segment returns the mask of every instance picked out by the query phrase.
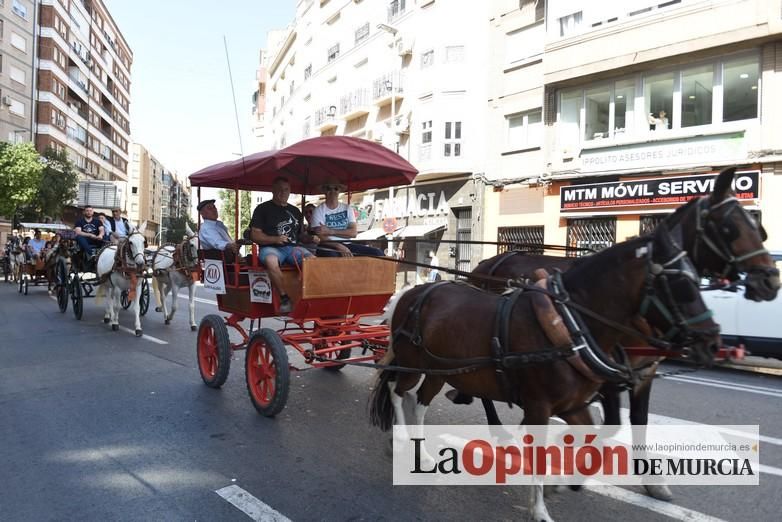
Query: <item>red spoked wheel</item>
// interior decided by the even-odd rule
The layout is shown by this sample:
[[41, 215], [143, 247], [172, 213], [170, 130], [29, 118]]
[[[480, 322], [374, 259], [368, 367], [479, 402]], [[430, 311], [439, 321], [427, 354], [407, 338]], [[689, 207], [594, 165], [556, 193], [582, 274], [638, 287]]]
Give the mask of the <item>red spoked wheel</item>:
[[245, 364], [246, 381], [249, 395], [254, 406], [259, 413], [268, 417], [272, 417], [279, 413], [285, 406], [289, 394], [290, 374], [287, 353], [281, 338], [274, 330], [265, 328], [255, 332], [250, 338], [248, 343]]
[[229, 373], [232, 351], [226, 325], [221, 317], [213, 314], [204, 317], [200, 322], [197, 340], [197, 355], [199, 370], [204, 383], [211, 388], [220, 388], [226, 381]]

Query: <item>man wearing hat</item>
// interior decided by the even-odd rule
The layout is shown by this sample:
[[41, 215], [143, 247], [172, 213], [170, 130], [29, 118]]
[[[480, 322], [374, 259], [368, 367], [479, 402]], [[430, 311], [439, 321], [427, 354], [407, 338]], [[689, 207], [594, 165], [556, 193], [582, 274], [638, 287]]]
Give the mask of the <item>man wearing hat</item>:
[[336, 256], [342, 255], [348, 257], [354, 254], [359, 255], [382, 256], [383, 252], [379, 249], [366, 245], [348, 242], [344, 240], [355, 238], [357, 234], [357, 227], [355, 215], [352, 208], [346, 204], [339, 202], [339, 193], [347, 188], [335, 178], [329, 178], [321, 187], [326, 197], [325, 202], [318, 206], [313, 213], [311, 226], [315, 229], [317, 234], [321, 239], [321, 246], [331, 249], [331, 251], [319, 250], [319, 255]]
[[226, 262], [232, 262], [239, 249], [239, 245], [230, 238], [227, 228], [222, 221], [218, 220], [218, 213], [214, 199], [202, 200], [196, 207], [203, 220], [199, 232], [200, 248], [207, 250], [211, 249], [225, 251]]

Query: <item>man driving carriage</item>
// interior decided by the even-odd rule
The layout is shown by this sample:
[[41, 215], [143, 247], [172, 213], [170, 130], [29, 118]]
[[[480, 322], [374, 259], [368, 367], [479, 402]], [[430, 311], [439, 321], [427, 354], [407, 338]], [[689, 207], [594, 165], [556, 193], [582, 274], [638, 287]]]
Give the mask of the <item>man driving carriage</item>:
[[218, 211], [215, 205], [215, 199], [203, 200], [197, 205], [197, 209], [203, 220], [199, 230], [199, 236], [200, 248], [206, 250], [219, 250], [224, 252], [226, 262], [233, 262], [234, 258], [239, 253], [239, 245], [231, 239], [226, 226], [223, 222], [218, 219]]
[[298, 242], [311, 243], [319, 243], [318, 238], [307, 233], [302, 225], [303, 217], [299, 209], [287, 202], [291, 192], [289, 180], [284, 177], [278, 177], [273, 181], [272, 188], [273, 198], [269, 201], [262, 203], [255, 208], [251, 221], [251, 239], [260, 245], [259, 260], [266, 267], [272, 284], [280, 295], [280, 313], [291, 312], [292, 304], [283, 284], [281, 265], [301, 265], [303, 258], [313, 255], [308, 249], [297, 245]]
[[96, 250], [103, 245], [104, 229], [100, 222], [94, 215], [94, 210], [92, 206], [86, 205], [83, 211], [83, 217], [76, 222], [74, 229], [76, 236], [77, 243], [88, 259], [94, 258], [96, 254]]

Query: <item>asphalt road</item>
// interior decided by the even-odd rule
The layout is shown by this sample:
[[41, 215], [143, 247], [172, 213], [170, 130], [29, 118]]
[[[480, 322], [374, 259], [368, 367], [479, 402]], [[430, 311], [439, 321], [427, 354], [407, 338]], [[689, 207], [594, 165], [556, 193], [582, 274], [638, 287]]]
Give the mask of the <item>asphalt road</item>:
[[[194, 333], [188, 327], [186, 300], [181, 298], [179, 313], [169, 327], [152, 308], [143, 320], [145, 337], [137, 338], [127, 331], [112, 332], [102, 321], [102, 307], [87, 299], [83, 321], [75, 321], [70, 309], [63, 315], [44, 288], [30, 287], [28, 296], [19, 295], [12, 285], [0, 284], [0, 517], [4, 521], [75, 520], [248, 520], [254, 509], [259, 520], [513, 520], [525, 518], [523, 487], [392, 487], [390, 460], [383, 449], [386, 437], [368, 424], [366, 404], [372, 371], [350, 367], [337, 374], [318, 370], [294, 372], [287, 408], [275, 419], [261, 418], [250, 404], [244, 381], [244, 353], [236, 353], [228, 382], [219, 392], [203, 386], [196, 366]], [[557, 494], [546, 500], [550, 512], [556, 520], [712, 520], [779, 520], [782, 503], [782, 381], [779, 376], [727, 370], [712, 370], [656, 381], [651, 406], [657, 422], [684, 421], [717, 424], [759, 424], [762, 437], [760, 487], [676, 487], [672, 504], [651, 500], [638, 488], [589, 489]], [[480, 406], [454, 406], [439, 396], [428, 413], [429, 424], [483, 423]], [[199, 288], [196, 319], [217, 311], [210, 294]], [[499, 408], [505, 422], [518, 422], [522, 412]], [[121, 324], [132, 329], [132, 314], [121, 312]], [[291, 354], [292, 363], [304, 366], [299, 356]], [[233, 498], [245, 511], [233, 506], [225, 497]], [[271, 319], [263, 326], [276, 327]]]

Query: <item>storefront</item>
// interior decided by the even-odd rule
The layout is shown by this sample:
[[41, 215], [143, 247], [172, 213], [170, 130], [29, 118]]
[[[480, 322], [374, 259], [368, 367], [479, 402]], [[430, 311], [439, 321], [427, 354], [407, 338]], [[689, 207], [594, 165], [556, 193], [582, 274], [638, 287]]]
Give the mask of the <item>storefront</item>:
[[[476, 186], [477, 182], [469, 178], [453, 181], [432, 181], [395, 189], [370, 192], [354, 197], [352, 202], [357, 216], [359, 234], [356, 238], [367, 241], [376, 241], [390, 255], [410, 261], [469, 271], [480, 261], [480, 250], [468, 244], [456, 245], [456, 241], [474, 241], [482, 239], [481, 229], [476, 223], [482, 189]], [[415, 273], [420, 280], [426, 280], [431, 271], [419, 268]], [[409, 281], [413, 274], [413, 270], [403, 271], [403, 275]], [[436, 261], [432, 261], [431, 253], [435, 255]]]

